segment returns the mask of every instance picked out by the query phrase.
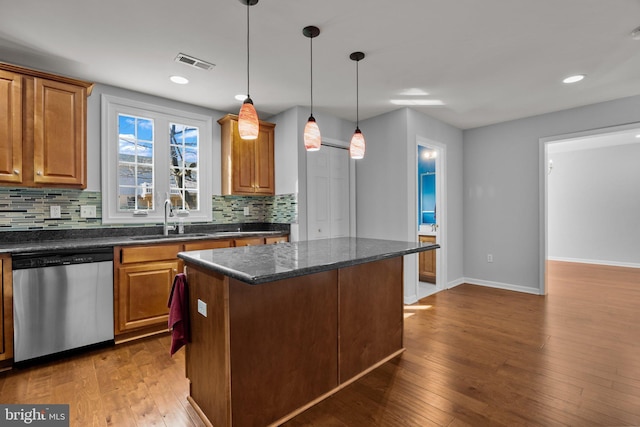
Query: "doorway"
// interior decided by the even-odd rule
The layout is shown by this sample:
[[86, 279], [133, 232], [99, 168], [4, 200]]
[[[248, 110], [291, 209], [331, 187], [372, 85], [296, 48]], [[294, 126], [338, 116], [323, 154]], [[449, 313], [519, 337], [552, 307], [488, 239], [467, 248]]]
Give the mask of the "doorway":
[[636, 123], [541, 139], [541, 157], [541, 215], [540, 294], [548, 294], [552, 284], [550, 278], [549, 269], [559, 263], [568, 263], [572, 265], [592, 265], [640, 268], [640, 255], [636, 243], [640, 238], [636, 213], [640, 208], [640, 200], [632, 196], [637, 193], [640, 176], [636, 160], [640, 154], [640, 124]]
[[445, 183], [446, 145], [422, 138], [418, 138], [416, 161], [417, 197], [415, 221], [416, 227], [417, 240], [441, 244], [441, 249], [420, 253], [418, 260], [418, 275], [417, 296], [419, 300], [446, 288], [446, 273], [444, 249], [446, 245], [444, 244], [446, 216]]

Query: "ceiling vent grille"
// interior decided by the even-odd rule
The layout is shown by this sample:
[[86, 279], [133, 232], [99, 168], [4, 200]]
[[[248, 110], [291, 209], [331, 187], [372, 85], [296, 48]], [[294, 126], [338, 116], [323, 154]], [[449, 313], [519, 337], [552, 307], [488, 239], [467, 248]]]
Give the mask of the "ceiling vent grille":
[[180, 53], [176, 56], [175, 61], [181, 63], [200, 69], [208, 71], [214, 68], [215, 64], [210, 63], [196, 58], [182, 53]]

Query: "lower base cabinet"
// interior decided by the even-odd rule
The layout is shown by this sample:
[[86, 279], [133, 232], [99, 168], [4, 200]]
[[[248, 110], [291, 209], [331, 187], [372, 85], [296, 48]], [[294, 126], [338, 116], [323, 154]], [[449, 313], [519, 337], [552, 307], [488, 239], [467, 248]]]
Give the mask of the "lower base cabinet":
[[123, 247], [116, 247], [114, 255], [114, 305], [115, 341], [118, 343], [168, 330], [168, 319], [169, 309], [167, 305], [174, 277], [182, 271], [182, 262], [177, 259], [177, 253], [183, 249], [182, 243], [168, 245], [154, 245]]
[[[425, 282], [436, 283], [436, 251], [430, 249], [430, 251], [419, 252], [419, 280]], [[428, 236], [422, 235], [418, 237], [420, 242], [436, 243], [436, 236]]]

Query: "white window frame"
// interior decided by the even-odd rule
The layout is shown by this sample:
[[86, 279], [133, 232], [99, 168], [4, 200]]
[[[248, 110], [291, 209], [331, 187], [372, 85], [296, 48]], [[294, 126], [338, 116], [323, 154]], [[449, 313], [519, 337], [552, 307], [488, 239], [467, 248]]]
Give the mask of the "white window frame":
[[[170, 175], [169, 123], [178, 123], [199, 128], [199, 160], [198, 164], [199, 200], [200, 210], [190, 210], [189, 216], [182, 218], [185, 222], [212, 222], [212, 188], [213, 168], [209, 167], [212, 163], [212, 140], [213, 118], [205, 115], [103, 94], [101, 98], [102, 120], [101, 152], [102, 164], [102, 223], [107, 224], [149, 224], [162, 223], [164, 219], [164, 204], [165, 196], [169, 191]], [[118, 114], [149, 118], [154, 121], [154, 208], [144, 213], [118, 211]], [[178, 219], [174, 216], [172, 222]]]

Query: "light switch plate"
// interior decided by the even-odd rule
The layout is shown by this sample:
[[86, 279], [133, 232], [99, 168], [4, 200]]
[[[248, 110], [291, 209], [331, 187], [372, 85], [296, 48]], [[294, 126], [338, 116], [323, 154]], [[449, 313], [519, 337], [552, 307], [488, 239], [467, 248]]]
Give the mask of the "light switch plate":
[[207, 304], [203, 301], [199, 299], [197, 301], [197, 306], [198, 314], [199, 312], [202, 316], [207, 317]]
[[95, 218], [96, 216], [96, 206], [89, 205], [85, 205], [80, 207], [80, 217], [83, 218]]
[[243, 211], [245, 216], [250, 214], [250, 212], [249, 207], [244, 207]]

